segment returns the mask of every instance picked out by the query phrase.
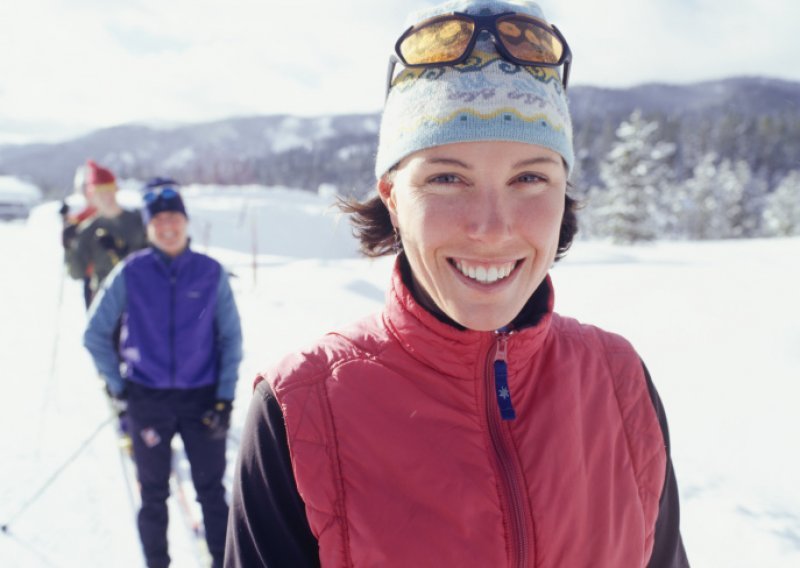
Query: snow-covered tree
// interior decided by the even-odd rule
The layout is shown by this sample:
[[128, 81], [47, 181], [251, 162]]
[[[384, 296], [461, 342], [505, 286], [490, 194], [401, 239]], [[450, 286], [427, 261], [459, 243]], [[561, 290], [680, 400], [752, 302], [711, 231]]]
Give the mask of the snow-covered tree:
[[680, 198], [676, 203], [680, 202], [681, 210], [677, 214], [681, 235], [693, 239], [705, 239], [719, 237], [723, 230], [719, 223], [724, 220], [719, 213], [719, 206], [717, 197], [719, 184], [717, 179], [718, 171], [716, 154], [712, 152], [705, 155], [693, 170], [693, 177], [676, 191]]
[[674, 152], [674, 145], [658, 140], [659, 123], [647, 121], [643, 118], [641, 112], [637, 110], [616, 129], [617, 140], [600, 168], [600, 177], [607, 190], [596, 197], [597, 216], [602, 223], [602, 231], [615, 241], [628, 243], [651, 240], [659, 236], [660, 232], [670, 221], [664, 217], [663, 198], [669, 187], [670, 172], [667, 161]]
[[739, 238], [744, 236], [744, 225], [746, 217], [744, 206], [745, 191], [752, 175], [748, 163], [741, 161], [734, 163], [726, 159], [719, 166], [717, 174], [717, 181], [718, 187], [716, 192], [717, 212], [712, 230], [707, 238]]
[[800, 170], [795, 170], [786, 175], [779, 184], [773, 193], [766, 198], [766, 204], [763, 218], [765, 232], [772, 236], [783, 236], [800, 235]]

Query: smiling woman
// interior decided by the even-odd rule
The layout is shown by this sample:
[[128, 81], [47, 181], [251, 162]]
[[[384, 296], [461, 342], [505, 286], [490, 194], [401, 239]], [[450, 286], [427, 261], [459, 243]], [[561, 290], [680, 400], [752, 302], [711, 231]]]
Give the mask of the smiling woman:
[[566, 89], [571, 53], [562, 33], [529, 1], [455, 0], [412, 17], [390, 60], [390, 78], [376, 161], [377, 192], [370, 200], [345, 202], [366, 255], [398, 254], [383, 313], [326, 336], [306, 352], [295, 354], [259, 378], [244, 433], [235, 480], [226, 554], [228, 566], [270, 566], [681, 567], [687, 565], [679, 530], [677, 490], [670, 457], [665, 413], [638, 353], [623, 338], [554, 313], [554, 290], [547, 271], [569, 247], [576, 230], [574, 201], [566, 194], [574, 155]]
[[449, 144], [419, 151], [402, 161], [391, 181], [385, 178], [379, 182], [379, 194], [388, 209], [393, 226], [399, 227], [405, 256], [411, 269], [415, 294], [429, 311], [448, 316], [467, 329], [491, 331], [505, 326], [517, 315], [544, 278], [554, 260], [558, 247], [560, 223], [563, 219], [567, 173], [560, 155], [543, 147], [517, 142], [486, 141]]

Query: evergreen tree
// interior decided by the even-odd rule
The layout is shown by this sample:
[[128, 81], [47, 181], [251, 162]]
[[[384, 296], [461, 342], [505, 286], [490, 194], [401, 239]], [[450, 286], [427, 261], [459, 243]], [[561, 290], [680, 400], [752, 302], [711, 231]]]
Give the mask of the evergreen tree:
[[709, 233], [708, 238], [738, 238], [744, 236], [744, 224], [746, 216], [743, 204], [745, 196], [745, 188], [750, 181], [751, 173], [749, 167], [746, 162], [741, 161], [734, 163], [727, 159], [719, 165], [717, 173], [717, 181], [718, 187], [716, 192], [717, 213], [714, 217], [713, 228]]
[[703, 157], [693, 170], [693, 177], [678, 190], [683, 208], [680, 218], [680, 234], [691, 239], [707, 239], [720, 237], [723, 230], [720, 224], [720, 219], [717, 195], [719, 186], [717, 178], [718, 172], [716, 153], [710, 152]]
[[617, 139], [607, 157], [600, 167], [600, 176], [606, 190], [599, 200], [597, 213], [602, 223], [602, 231], [616, 242], [630, 243], [655, 239], [670, 222], [664, 215], [663, 199], [669, 188], [669, 172], [668, 161], [674, 152], [674, 145], [658, 140], [659, 123], [643, 119], [641, 112], [637, 109], [616, 130]]
[[783, 236], [800, 235], [800, 170], [794, 170], [785, 176], [772, 194], [767, 197], [763, 216], [765, 231], [769, 236]]

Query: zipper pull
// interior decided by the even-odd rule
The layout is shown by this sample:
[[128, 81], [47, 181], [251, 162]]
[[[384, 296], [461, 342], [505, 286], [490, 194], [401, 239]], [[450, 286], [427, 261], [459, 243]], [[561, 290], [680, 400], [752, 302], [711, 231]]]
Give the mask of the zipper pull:
[[493, 365], [495, 382], [495, 391], [502, 420], [514, 420], [516, 416], [511, 399], [511, 395], [508, 383], [507, 350], [508, 338], [508, 333], [502, 332], [498, 334], [496, 351]]

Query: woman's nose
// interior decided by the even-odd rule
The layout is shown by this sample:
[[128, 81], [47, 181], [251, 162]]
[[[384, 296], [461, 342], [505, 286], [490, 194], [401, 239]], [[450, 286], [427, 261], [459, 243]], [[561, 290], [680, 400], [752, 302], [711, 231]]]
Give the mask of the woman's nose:
[[505, 239], [511, 233], [513, 214], [513, 208], [501, 191], [493, 189], [487, 189], [477, 193], [470, 201], [468, 211], [467, 232], [472, 238], [489, 241]]

